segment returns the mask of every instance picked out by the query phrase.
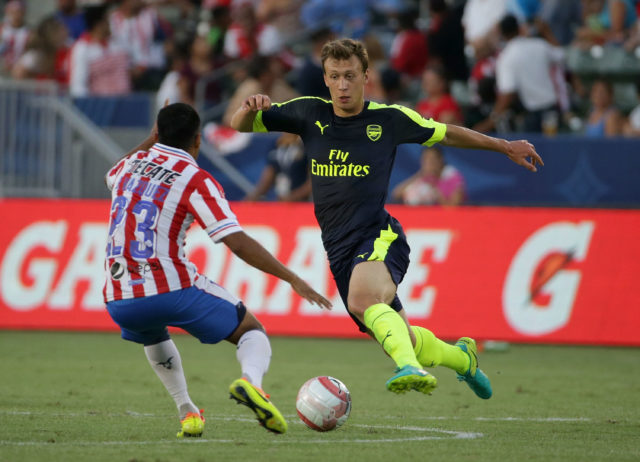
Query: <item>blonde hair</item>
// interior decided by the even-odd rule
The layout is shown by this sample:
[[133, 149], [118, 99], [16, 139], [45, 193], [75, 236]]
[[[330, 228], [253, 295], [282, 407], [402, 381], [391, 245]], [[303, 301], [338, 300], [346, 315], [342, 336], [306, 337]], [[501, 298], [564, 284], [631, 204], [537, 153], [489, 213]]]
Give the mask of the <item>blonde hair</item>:
[[323, 47], [321, 53], [321, 59], [323, 71], [324, 73], [324, 64], [327, 59], [331, 58], [337, 60], [348, 60], [352, 56], [356, 56], [361, 63], [363, 72], [366, 72], [368, 68], [369, 60], [367, 51], [363, 43], [357, 40], [346, 38], [329, 41]]

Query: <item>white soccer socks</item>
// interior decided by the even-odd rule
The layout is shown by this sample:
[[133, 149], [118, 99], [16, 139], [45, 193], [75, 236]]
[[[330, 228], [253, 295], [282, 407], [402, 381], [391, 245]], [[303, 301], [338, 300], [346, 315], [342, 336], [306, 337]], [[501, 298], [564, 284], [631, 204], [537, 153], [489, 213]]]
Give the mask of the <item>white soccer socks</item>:
[[261, 389], [262, 387], [262, 380], [269, 367], [271, 356], [271, 349], [269, 340], [265, 333], [259, 330], [250, 330], [242, 335], [238, 341], [236, 355], [241, 367], [243, 377], [247, 379], [251, 384]]
[[199, 409], [191, 400], [188, 393], [186, 381], [183, 370], [179, 352], [173, 341], [170, 339], [162, 342], [144, 347], [145, 353], [151, 366], [175, 402], [182, 419], [187, 413], [192, 412], [199, 414]]

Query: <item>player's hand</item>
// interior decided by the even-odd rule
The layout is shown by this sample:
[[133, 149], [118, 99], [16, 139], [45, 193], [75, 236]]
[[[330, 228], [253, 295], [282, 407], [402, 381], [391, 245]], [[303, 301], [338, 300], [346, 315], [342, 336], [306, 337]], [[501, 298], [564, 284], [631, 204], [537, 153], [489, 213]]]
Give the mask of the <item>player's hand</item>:
[[331, 302], [311, 288], [306, 282], [297, 276], [290, 282], [290, 284], [294, 291], [299, 295], [304, 298], [311, 303], [319, 306], [324, 309], [331, 310], [332, 306]]
[[271, 106], [271, 101], [268, 95], [256, 94], [248, 97], [243, 103], [242, 108], [247, 111], [256, 112], [261, 110], [263, 111], [268, 110]]
[[536, 151], [534, 146], [526, 140], [508, 141], [508, 148], [506, 153], [510, 160], [511, 160], [517, 164], [522, 166], [533, 172], [537, 172], [536, 164], [537, 165], [543, 166], [544, 164], [541, 158]]

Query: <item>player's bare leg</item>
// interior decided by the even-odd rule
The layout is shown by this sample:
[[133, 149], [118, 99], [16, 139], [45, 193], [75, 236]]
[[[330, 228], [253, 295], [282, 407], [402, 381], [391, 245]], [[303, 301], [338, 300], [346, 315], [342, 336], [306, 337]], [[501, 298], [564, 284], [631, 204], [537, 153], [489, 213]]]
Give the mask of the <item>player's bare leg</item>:
[[348, 300], [349, 310], [372, 332], [374, 337], [396, 364], [396, 374], [387, 381], [386, 385], [389, 390], [400, 394], [412, 389], [426, 393], [430, 393], [437, 385], [437, 380], [423, 369], [414, 352], [412, 334], [404, 318], [389, 306], [395, 295], [396, 287], [385, 264], [380, 261], [367, 261], [355, 266], [350, 280]]

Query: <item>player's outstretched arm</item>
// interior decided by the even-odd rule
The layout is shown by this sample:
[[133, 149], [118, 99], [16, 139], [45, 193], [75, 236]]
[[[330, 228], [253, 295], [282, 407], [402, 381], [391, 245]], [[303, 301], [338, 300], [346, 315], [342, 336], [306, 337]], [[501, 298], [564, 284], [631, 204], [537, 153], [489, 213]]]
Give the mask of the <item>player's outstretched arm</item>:
[[230, 123], [231, 127], [240, 132], [253, 132], [253, 123], [257, 113], [259, 110], [266, 111], [271, 107], [271, 101], [268, 95], [256, 94], [248, 97], [236, 111], [233, 115]]
[[544, 165], [543, 161], [536, 151], [534, 146], [526, 140], [522, 140], [510, 141], [485, 135], [479, 132], [459, 126], [448, 124], [445, 137], [441, 142], [441, 144], [454, 147], [491, 150], [503, 153], [511, 160], [517, 164], [522, 166], [533, 172], [537, 171], [536, 165]]
[[308, 284], [285, 266], [270, 253], [260, 244], [244, 232], [240, 231], [226, 236], [222, 240], [229, 248], [233, 253], [250, 265], [262, 271], [273, 275], [289, 283], [296, 293], [310, 302], [318, 305], [322, 308], [328, 309], [332, 309], [332, 304], [324, 297], [311, 288]]

